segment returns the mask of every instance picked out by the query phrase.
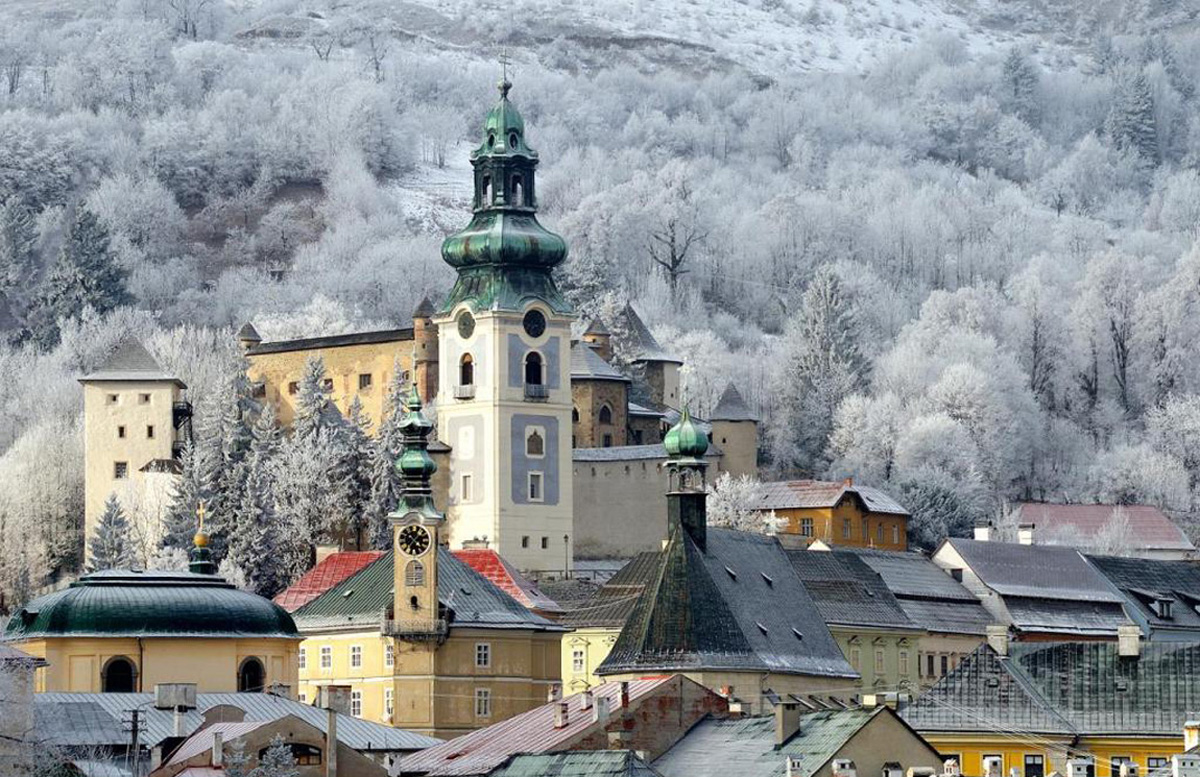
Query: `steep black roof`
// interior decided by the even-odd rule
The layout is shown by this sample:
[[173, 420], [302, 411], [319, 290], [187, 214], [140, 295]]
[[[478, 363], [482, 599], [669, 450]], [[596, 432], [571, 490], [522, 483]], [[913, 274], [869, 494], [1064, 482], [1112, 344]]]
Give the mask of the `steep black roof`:
[[166, 372], [137, 339], [132, 337], [127, 337], [118, 343], [114, 349], [96, 369], [80, 378], [80, 382], [99, 381], [161, 381], [174, 382], [181, 388], [186, 388], [182, 381], [172, 374]]
[[631, 356], [633, 361], [650, 362], [656, 361], [665, 362], [683, 363], [679, 358], [666, 351], [653, 336], [641, 318], [630, 304], [626, 305], [619, 315], [624, 324], [623, 329], [628, 332], [629, 343], [633, 352]]
[[758, 419], [750, 409], [732, 382], [727, 385], [720, 397], [716, 406], [709, 416], [709, 421], [757, 421]]
[[622, 627], [634, 609], [646, 585], [652, 581], [658, 566], [659, 554], [655, 552], [645, 552], [637, 556], [623, 567], [587, 600], [574, 608], [561, 622], [565, 625], [575, 628], [594, 627]]
[[787, 554], [795, 571], [819, 609], [826, 623], [832, 625], [853, 625], [899, 629], [919, 630], [918, 626], [911, 622], [879, 574], [852, 554], [838, 554], [833, 552], [802, 550], [788, 550]]
[[851, 678], [857, 676], [846, 661], [776, 538], [744, 532], [708, 528], [706, 550], [701, 550], [687, 531], [675, 530], [661, 553], [653, 577], [642, 594], [608, 657], [597, 670], [600, 675], [623, 673], [710, 670], [755, 671]]
[[960, 665], [903, 712], [906, 721], [919, 731], [993, 731], [997, 729], [1086, 736], [1104, 734], [1177, 736], [1185, 721], [1193, 718], [1200, 707], [1200, 643], [1158, 642], [1144, 643], [1138, 658], [1120, 657], [1115, 642], [1071, 642], [1067, 643], [1012, 643], [1005, 658], [985, 644], [965, 658]]
[[[1200, 630], [1200, 614], [1196, 609], [1200, 604], [1200, 570], [1192, 562], [1099, 556], [1086, 556], [1087, 560], [1101, 572], [1125, 597], [1127, 610], [1135, 612], [1157, 630]], [[1156, 608], [1156, 601], [1166, 602], [1167, 609], [1162, 616]]]

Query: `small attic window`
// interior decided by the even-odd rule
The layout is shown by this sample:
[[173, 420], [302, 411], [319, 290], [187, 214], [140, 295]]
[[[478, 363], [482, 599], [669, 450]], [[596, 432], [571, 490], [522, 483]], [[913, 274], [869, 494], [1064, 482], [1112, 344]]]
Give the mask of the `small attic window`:
[[348, 598], [354, 593], [354, 589], [349, 589], [342, 594], [343, 598]]
[[766, 626], [760, 622], [756, 622], [756, 626], [763, 635], [768, 635], [768, 630]]
[[791, 630], [796, 639], [802, 641], [803, 639], [803, 634], [797, 629], [793, 627]]
[[760, 574], [767, 585], [773, 587], [773, 580], [770, 576], [763, 572], [760, 572]]
[[723, 567], [727, 573], [733, 580], [737, 581], [737, 573], [728, 566]]

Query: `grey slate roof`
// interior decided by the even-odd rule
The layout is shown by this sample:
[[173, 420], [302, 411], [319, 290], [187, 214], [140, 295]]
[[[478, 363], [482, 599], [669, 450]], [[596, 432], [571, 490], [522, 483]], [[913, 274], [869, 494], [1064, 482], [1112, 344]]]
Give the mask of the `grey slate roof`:
[[661, 773], [653, 768], [635, 754], [627, 750], [580, 751], [548, 754], [525, 754], [512, 756], [507, 762], [489, 773], [489, 777], [608, 777], [662, 777]]
[[236, 339], [247, 342], [260, 343], [262, 340], [261, 336], [251, 322], [247, 321], [236, 333]]
[[796, 573], [815, 602], [827, 625], [858, 626], [919, 631], [919, 627], [911, 622], [880, 576], [854, 554], [837, 554], [825, 551], [788, 550], [787, 554]]
[[607, 658], [598, 669], [598, 674], [711, 670], [751, 671], [852, 678], [858, 676], [848, 664], [776, 538], [723, 529], [708, 528], [706, 550], [701, 550], [687, 531], [675, 530], [661, 554], [653, 579], [642, 594]]
[[1075, 549], [1064, 547], [1028, 545], [951, 538], [943, 541], [954, 549], [989, 588], [1004, 596], [1057, 599], [1096, 602], [1121, 603], [1122, 599], [1099, 573]]
[[[438, 599], [449, 612], [450, 626], [498, 629], [531, 629], [541, 631], [558, 631], [564, 628], [533, 613], [445, 548], [438, 546]], [[343, 580], [293, 613], [294, 620], [302, 632], [378, 628], [381, 624], [384, 611], [394, 603], [394, 549], [353, 575]]]
[[247, 352], [252, 355], [276, 353], [319, 348], [329, 348], [355, 345], [407, 341], [413, 339], [413, 328], [408, 328], [373, 331], [330, 336], [298, 339], [282, 341], [265, 342], [252, 346]]
[[[1125, 597], [1127, 611], [1135, 612], [1156, 630], [1200, 630], [1200, 613], [1195, 609], [1200, 603], [1200, 568], [1191, 562], [1179, 561], [1160, 561], [1145, 559], [1096, 556], [1086, 556], [1087, 560], [1103, 574]], [[1170, 602], [1170, 617], [1160, 617], [1153, 606], [1156, 598]]]
[[750, 409], [732, 382], [725, 388], [709, 418], [710, 421], [757, 421], [758, 419]]
[[802, 716], [799, 731], [779, 748], [775, 747], [775, 722], [773, 716], [732, 719], [707, 719], [698, 724], [683, 738], [652, 764], [667, 777], [726, 777], [735, 773], [740, 777], [785, 777], [789, 758], [799, 761], [799, 774], [812, 775], [837, 755], [844, 745], [876, 716], [894, 714], [884, 706], [873, 710], [853, 709], [814, 712]]
[[[652, 460], [666, 460], [668, 456], [662, 443], [654, 444], [615, 446], [604, 448], [575, 448], [572, 452], [573, 461], [580, 462], [594, 462]], [[722, 456], [724, 452], [711, 443], [704, 457], [709, 458], [714, 458]]]
[[1085, 736], [1102, 734], [1178, 736], [1184, 722], [1194, 718], [1200, 706], [1200, 643], [1145, 642], [1137, 659], [1119, 657], [1115, 642], [1068, 642], [1064, 643], [1011, 643], [1009, 657], [999, 657], [986, 643], [963, 660], [958, 667], [904, 711], [905, 720], [919, 731], [949, 731], [1012, 730]]
[[176, 383], [182, 388], [187, 388], [177, 377], [165, 371], [137, 339], [130, 337], [121, 341], [114, 350], [96, 369], [80, 378], [80, 382], [103, 381], [167, 381]]
[[1090, 636], [1115, 636], [1120, 625], [1131, 623], [1120, 604], [1104, 602], [1006, 596], [1004, 602], [1014, 626], [1025, 632], [1052, 632]]
[[657, 341], [631, 305], [627, 304], [620, 314], [624, 324], [624, 328], [628, 333], [634, 361], [662, 361], [683, 364], [682, 360], [666, 351]]
[[[129, 744], [129, 734], [121, 723], [131, 708], [142, 709], [142, 742], [148, 745], [157, 744], [173, 734], [174, 711], [155, 709], [153, 693], [39, 693], [34, 696], [34, 710], [39, 732], [49, 744], [84, 746], [123, 747]], [[196, 731], [203, 723], [203, 714], [212, 707], [226, 705], [244, 710], [246, 721], [272, 721], [289, 714], [306, 721], [324, 733], [327, 720], [327, 711], [296, 701], [264, 693], [198, 693], [197, 709], [184, 713], [184, 729], [189, 733]], [[338, 740], [357, 751], [413, 751], [439, 744], [439, 740], [412, 732], [338, 714]]]
[[630, 416], [638, 416], [662, 418], [664, 414], [660, 411], [640, 405], [632, 401], [628, 403], [628, 412]]
[[647, 552], [638, 555], [611, 578], [589, 599], [575, 606], [561, 622], [573, 628], [598, 627], [610, 627], [619, 628], [624, 625], [646, 586], [652, 579], [657, 568], [659, 553]]
[[591, 344], [583, 342], [578, 342], [572, 345], [570, 356], [570, 376], [572, 380], [600, 380], [624, 382], [629, 383], [630, 379], [604, 360]]
[[762, 483], [761, 495], [757, 508], [763, 510], [835, 507], [847, 497], [859, 499], [866, 510], [872, 512], [908, 516], [909, 512], [895, 500], [883, 491], [873, 487], [857, 485], [850, 482], [838, 481], [794, 480]]

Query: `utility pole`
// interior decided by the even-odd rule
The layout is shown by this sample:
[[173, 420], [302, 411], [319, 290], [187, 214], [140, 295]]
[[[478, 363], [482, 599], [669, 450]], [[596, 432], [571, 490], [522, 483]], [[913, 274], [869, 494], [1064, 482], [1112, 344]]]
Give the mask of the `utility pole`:
[[126, 723], [129, 727], [131, 738], [131, 754], [132, 758], [131, 773], [134, 777], [140, 777], [139, 762], [140, 709], [128, 710], [130, 717]]

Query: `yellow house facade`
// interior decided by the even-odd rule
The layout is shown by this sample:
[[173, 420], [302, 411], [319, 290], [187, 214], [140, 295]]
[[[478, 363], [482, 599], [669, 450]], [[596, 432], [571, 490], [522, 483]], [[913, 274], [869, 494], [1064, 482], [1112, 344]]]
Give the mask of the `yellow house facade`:
[[907, 510], [885, 493], [875, 488], [854, 485], [852, 478], [837, 482], [799, 480], [764, 483], [757, 508], [763, 512], [771, 512], [779, 522], [777, 531], [782, 541], [790, 547], [805, 547], [818, 539], [829, 545], [903, 551], [907, 549]]

